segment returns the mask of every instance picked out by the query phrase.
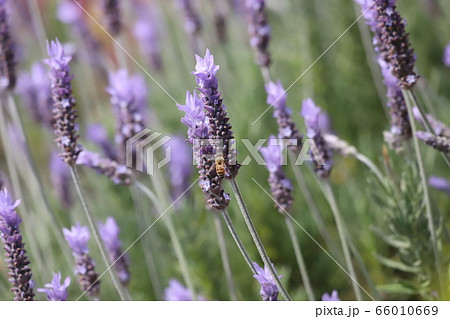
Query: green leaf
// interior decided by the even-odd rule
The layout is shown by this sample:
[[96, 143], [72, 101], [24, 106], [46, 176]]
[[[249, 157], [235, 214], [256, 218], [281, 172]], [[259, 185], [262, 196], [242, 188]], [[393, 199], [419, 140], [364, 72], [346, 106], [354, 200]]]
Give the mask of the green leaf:
[[398, 235], [393, 234], [391, 235], [385, 233], [379, 228], [375, 226], [372, 226], [371, 228], [373, 232], [377, 235], [385, 242], [389, 245], [396, 248], [401, 249], [407, 249], [411, 247], [411, 242], [406, 237]]
[[410, 266], [406, 265], [401, 262], [393, 260], [383, 257], [379, 255], [376, 255], [377, 258], [381, 263], [387, 267], [406, 272], [414, 273], [418, 273], [420, 269], [420, 268]]

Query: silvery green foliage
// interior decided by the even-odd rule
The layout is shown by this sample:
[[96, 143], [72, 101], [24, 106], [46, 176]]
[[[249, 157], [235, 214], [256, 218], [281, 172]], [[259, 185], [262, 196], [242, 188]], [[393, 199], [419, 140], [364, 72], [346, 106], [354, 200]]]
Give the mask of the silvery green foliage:
[[[431, 236], [427, 219], [422, 186], [417, 168], [403, 162], [400, 167], [405, 167], [403, 171], [396, 167], [390, 167], [391, 163], [386, 164], [390, 176], [383, 185], [379, 184], [370, 186], [372, 196], [375, 201], [384, 211], [380, 227], [372, 227], [375, 234], [387, 245], [387, 249], [381, 245], [377, 257], [384, 266], [398, 273], [399, 281], [378, 287], [380, 291], [390, 293], [411, 295], [434, 300], [433, 294], [437, 291], [438, 283], [434, 281], [436, 277]], [[443, 227], [442, 218], [435, 218], [435, 228], [437, 233], [438, 245], [441, 240]], [[441, 251], [437, 252], [442, 255]]]

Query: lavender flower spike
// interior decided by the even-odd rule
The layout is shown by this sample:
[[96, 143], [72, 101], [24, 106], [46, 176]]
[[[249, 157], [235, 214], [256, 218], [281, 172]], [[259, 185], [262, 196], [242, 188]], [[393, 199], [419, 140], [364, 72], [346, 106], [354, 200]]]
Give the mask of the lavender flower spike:
[[[216, 174], [216, 170], [212, 169], [214, 162], [215, 150], [209, 141], [210, 137], [208, 125], [206, 122], [206, 115], [203, 109], [203, 103], [195, 91], [192, 95], [187, 91], [186, 98], [186, 105], [178, 105], [176, 106], [186, 114], [181, 120], [188, 128], [188, 139], [193, 145], [193, 153], [196, 160], [200, 176], [200, 185], [204, 194], [208, 208], [219, 211], [224, 209], [228, 206], [230, 199], [229, 195], [224, 192], [221, 183], [221, 178]], [[205, 141], [208, 141], [205, 146]]]
[[77, 116], [75, 108], [76, 102], [73, 96], [71, 82], [74, 76], [70, 74], [71, 70], [69, 63], [73, 57], [66, 55], [60, 42], [57, 39], [46, 44], [50, 59], [43, 60], [51, 67], [51, 76], [50, 74], [53, 103], [54, 107], [53, 111], [54, 117], [54, 131], [57, 137], [56, 142], [62, 151], [61, 158], [69, 165], [74, 165], [82, 148], [78, 144], [77, 126], [75, 120]]
[[76, 164], [81, 165], [92, 168], [99, 174], [105, 175], [112, 180], [114, 184], [121, 185], [129, 185], [132, 180], [132, 172], [129, 168], [124, 165], [119, 164], [115, 161], [108, 158], [105, 158], [98, 154], [90, 151], [84, 150], [80, 154], [77, 160]]
[[236, 160], [236, 152], [233, 147], [234, 137], [225, 106], [221, 97], [221, 92], [218, 91], [218, 80], [216, 76], [219, 66], [214, 64], [214, 57], [207, 48], [204, 59], [196, 54], [196, 70], [192, 72], [195, 75], [200, 97], [203, 102], [207, 117], [209, 121], [209, 137], [220, 144], [220, 149], [216, 149], [216, 154], [220, 154], [224, 157], [227, 170], [225, 174], [225, 178], [230, 179], [234, 178], [237, 174], [239, 166]]
[[145, 83], [140, 75], [130, 76], [126, 70], [122, 69], [115, 73], [110, 73], [109, 78], [109, 86], [107, 90], [111, 97], [110, 100], [116, 120], [116, 144], [118, 148], [118, 160], [119, 164], [125, 164], [126, 160], [126, 141], [141, 131], [145, 128], [144, 117], [142, 112], [145, 107], [146, 98]]
[[[266, 265], [263, 270], [255, 261], [253, 264], [256, 270], [257, 274], [252, 276], [261, 284], [260, 294], [264, 301], [277, 301], [278, 297], [279, 291], [274, 279], [271, 274], [269, 270]], [[282, 275], [277, 277], [282, 278]]]
[[444, 53], [443, 59], [444, 65], [450, 68], [450, 42], [446, 47]]
[[278, 80], [277, 83], [272, 82], [268, 83], [265, 87], [268, 95], [267, 100], [267, 104], [273, 105], [274, 109], [274, 116], [277, 120], [278, 128], [278, 137], [281, 139], [293, 139], [297, 141], [297, 145], [290, 145], [288, 148], [296, 153], [300, 152], [302, 145], [302, 137], [299, 133], [294, 122], [291, 117], [292, 111], [289, 107], [286, 106], [287, 95], [282, 85], [280, 80]]
[[68, 293], [67, 289], [69, 286], [71, 281], [70, 277], [66, 277], [62, 285], [61, 282], [61, 274], [59, 271], [58, 273], [54, 273], [54, 275], [51, 283], [47, 284], [45, 284], [45, 288], [43, 288], [37, 289], [38, 292], [42, 292], [47, 294], [47, 299], [50, 301], [66, 301], [68, 297]]
[[87, 226], [82, 226], [78, 223], [69, 230], [65, 228], [63, 230], [64, 235], [70, 247], [75, 258], [76, 265], [75, 272], [78, 276], [78, 280], [81, 290], [89, 296], [96, 298], [98, 297], [100, 290], [100, 282], [98, 273], [95, 270], [95, 263], [89, 254], [88, 243], [90, 236], [89, 230]]
[[108, 217], [105, 224], [99, 223], [99, 229], [100, 235], [109, 254], [110, 259], [111, 263], [114, 263], [114, 269], [116, 272], [120, 281], [123, 285], [127, 285], [130, 279], [129, 266], [129, 262], [128, 255], [124, 255], [122, 251], [122, 244], [119, 238], [120, 229], [113, 217]]
[[103, 0], [103, 7], [107, 22], [107, 25], [109, 30], [112, 34], [112, 35], [116, 36], [120, 33], [122, 26], [122, 22], [120, 6], [120, 0]]
[[434, 176], [430, 176], [429, 180], [428, 181], [429, 185], [434, 188], [447, 193], [448, 196], [450, 196], [450, 180], [445, 179], [445, 178]]
[[3, 247], [5, 251], [5, 262], [9, 271], [8, 273], [9, 279], [13, 286], [11, 290], [15, 295], [14, 301], [33, 301], [35, 294], [33, 290], [35, 285], [32, 276], [31, 270], [29, 266], [30, 262], [24, 248], [25, 244], [22, 240], [22, 236], [20, 230], [21, 219], [15, 210], [20, 205], [20, 200], [13, 201], [6, 188], [0, 192], [0, 233], [3, 243]]
[[8, 21], [8, 16], [6, 8], [6, 0], [0, 0], [0, 89], [1, 91], [14, 89], [16, 82], [16, 64], [14, 50], [14, 46], [12, 42]]
[[288, 212], [292, 205], [293, 200], [292, 193], [292, 185], [290, 180], [286, 176], [282, 169], [282, 145], [275, 145], [275, 136], [270, 136], [268, 143], [268, 147], [262, 147], [260, 151], [266, 163], [266, 166], [269, 171], [269, 177], [268, 181], [271, 189], [271, 192], [276, 201], [275, 207], [277, 208], [280, 213]]
[[377, 32], [380, 43], [380, 53], [382, 58], [391, 66], [393, 75], [397, 78], [397, 85], [404, 89], [409, 89], [415, 86], [418, 77], [414, 71], [414, 67], [416, 59], [414, 52], [410, 47], [409, 37], [405, 30], [405, 21], [400, 15], [396, 8], [396, 0], [378, 0], [376, 5], [377, 7]]
[[254, 49], [256, 53], [256, 60], [257, 64], [263, 67], [269, 67], [271, 63], [270, 55], [268, 51], [269, 42], [270, 42], [271, 29], [267, 21], [267, 15], [265, 11], [265, 0], [246, 0], [246, 7], [248, 12], [249, 20], [248, 28], [248, 32], [250, 36], [250, 44]]
[[[450, 127], [447, 126], [442, 122], [438, 120], [430, 114], [426, 114], [426, 117], [431, 126], [434, 131], [435, 134], [439, 136], [450, 138]], [[417, 107], [413, 107], [413, 115], [415, 119], [423, 125], [424, 125], [423, 119], [418, 108]]]
[[332, 166], [331, 154], [331, 150], [327, 146], [326, 142], [323, 135], [328, 132], [323, 132], [323, 128], [320, 121], [321, 117], [322, 111], [320, 107], [316, 106], [312, 99], [309, 98], [303, 101], [301, 113], [305, 120], [305, 124], [307, 128], [307, 133], [308, 137], [313, 139], [315, 146], [323, 161], [324, 165], [319, 164], [314, 156], [313, 160], [315, 165], [315, 170], [319, 177], [324, 178], [328, 178], [331, 172]]
[[331, 294], [325, 293], [322, 296], [322, 301], [341, 301], [341, 299], [339, 298], [337, 290], [333, 290]]
[[416, 134], [417, 138], [423, 141], [428, 145], [443, 153], [450, 153], [450, 139], [449, 139], [445, 137], [437, 136], [428, 132], [420, 131], [419, 130]]

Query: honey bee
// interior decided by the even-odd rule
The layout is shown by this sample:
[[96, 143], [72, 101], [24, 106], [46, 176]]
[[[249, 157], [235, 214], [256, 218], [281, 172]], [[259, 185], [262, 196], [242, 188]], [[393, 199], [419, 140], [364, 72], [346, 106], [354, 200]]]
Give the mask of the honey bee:
[[224, 178], [226, 169], [226, 166], [224, 158], [221, 154], [217, 154], [215, 157], [215, 167], [217, 175], [221, 178]]

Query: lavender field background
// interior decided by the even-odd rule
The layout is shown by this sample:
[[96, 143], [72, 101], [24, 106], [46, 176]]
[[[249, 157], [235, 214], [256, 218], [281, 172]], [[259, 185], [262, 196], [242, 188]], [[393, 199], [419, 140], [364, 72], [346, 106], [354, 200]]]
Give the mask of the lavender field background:
[[[405, 20], [411, 46], [417, 57], [414, 69], [419, 78], [412, 88], [404, 86], [406, 98], [412, 90], [424, 112], [444, 123], [433, 133], [442, 145], [440, 151], [410, 136], [391, 146], [385, 132], [392, 132], [390, 108], [386, 106], [393, 91], [402, 93], [396, 82], [387, 89], [373, 45], [373, 34], [359, 5], [374, 1], [332, 0], [323, 1], [299, 0], [235, 1], [207, 0], [177, 1], [145, 0], [122, 1], [0, 0], [0, 41], [1, 109], [0, 185], [21, 205], [12, 210], [3, 192], [0, 198], [0, 231], [6, 247], [9, 237], [6, 217], [13, 210], [21, 217], [20, 230], [34, 281], [34, 299], [43, 300], [53, 293], [35, 291], [51, 281], [55, 272], [72, 279], [66, 291], [63, 285], [58, 298], [71, 300], [120, 300], [119, 289], [126, 300], [193, 300], [190, 283], [198, 300], [285, 300], [268, 268], [255, 279], [225, 224], [220, 211], [209, 210], [197, 181], [198, 169], [192, 163], [192, 145], [187, 142], [186, 125], [181, 122], [186, 93], [200, 86], [201, 99], [206, 85], [191, 73], [196, 67], [195, 53], [203, 59], [208, 48], [219, 68], [216, 75], [237, 145], [239, 163], [250, 155], [240, 139], [249, 139], [252, 143], [280, 132], [272, 109], [261, 115], [274, 102], [267, 103], [265, 80], [280, 81], [287, 91], [286, 105], [293, 110], [289, 117], [305, 139], [311, 130], [300, 112], [319, 105], [330, 121], [314, 133], [330, 137], [322, 144], [333, 160], [330, 177], [321, 175], [314, 162], [295, 167], [290, 164], [280, 167], [293, 187], [282, 188], [293, 200], [283, 206], [297, 223], [291, 222], [305, 265], [299, 267], [284, 210], [273, 203], [268, 169], [254, 161], [240, 168], [236, 180], [266, 251], [292, 300], [321, 300], [323, 294], [336, 290], [341, 300], [357, 300], [358, 290], [362, 300], [449, 300], [449, 251], [450, 172], [447, 159], [450, 155], [450, 49], [445, 50], [450, 41], [450, 2], [443, 0], [398, 0], [396, 10]], [[65, 101], [77, 110], [76, 129], [84, 151], [77, 155], [79, 180], [96, 225], [111, 216], [120, 228], [119, 241], [113, 220], [100, 229], [110, 264], [132, 245], [114, 269], [118, 290], [107, 271], [92, 288], [87, 269], [74, 268], [86, 255], [82, 238], [88, 228], [69, 234], [69, 229], [77, 223], [89, 226], [67, 164], [61, 158], [52, 123], [59, 120], [49, 112], [56, 108], [66, 113]], [[177, 138], [172, 145], [172, 162], [152, 176], [119, 165], [124, 154], [116, 136], [146, 128]], [[228, 213], [252, 261], [264, 267], [228, 180], [216, 177], [230, 197]], [[47, 42], [59, 40], [67, 56], [73, 54], [69, 70], [76, 108], [72, 100], [51, 100], [51, 88], [68, 68], [55, 41], [47, 52]], [[13, 293], [8, 278], [19, 278], [7, 257], [0, 260], [0, 301], [24, 298], [23, 284]], [[345, 241], [360, 288], [355, 286], [344, 271], [349, 265], [333, 206], [333, 196], [343, 224]], [[89, 253], [96, 265], [95, 272], [102, 274], [107, 269], [90, 228]], [[269, 66], [262, 51], [250, 45], [263, 39], [270, 25]], [[232, 282], [226, 273], [220, 247], [221, 237], [225, 240]], [[246, 31], [257, 21], [263, 22], [256, 37]], [[427, 131], [417, 111], [414, 123], [419, 131]], [[17, 66], [8, 65], [10, 43]], [[425, 170], [429, 202], [426, 197], [421, 167]], [[11, 88], [11, 71], [17, 75], [17, 84]], [[82, 295], [83, 287], [100, 290]], [[417, 143], [424, 165], [418, 164]], [[159, 220], [159, 215], [183, 194]], [[317, 225], [317, 215], [323, 220], [324, 229]], [[348, 143], [342, 147], [332, 136]], [[222, 224], [223, 237], [218, 233], [217, 224]], [[430, 231], [430, 210], [432, 214], [433, 235]], [[299, 170], [305, 184], [299, 186]], [[313, 99], [313, 107], [304, 100]]]

